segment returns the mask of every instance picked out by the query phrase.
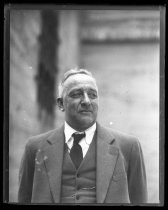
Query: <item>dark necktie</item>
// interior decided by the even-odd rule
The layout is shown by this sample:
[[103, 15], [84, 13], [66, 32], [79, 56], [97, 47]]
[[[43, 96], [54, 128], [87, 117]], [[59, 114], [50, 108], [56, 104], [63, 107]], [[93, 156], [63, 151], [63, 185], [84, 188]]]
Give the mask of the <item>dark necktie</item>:
[[73, 133], [72, 137], [74, 138], [73, 146], [72, 147], [70, 151], [70, 155], [72, 160], [76, 167], [77, 168], [78, 168], [83, 158], [82, 149], [80, 145], [79, 144], [80, 140], [85, 137], [85, 133], [77, 134], [79, 133]]

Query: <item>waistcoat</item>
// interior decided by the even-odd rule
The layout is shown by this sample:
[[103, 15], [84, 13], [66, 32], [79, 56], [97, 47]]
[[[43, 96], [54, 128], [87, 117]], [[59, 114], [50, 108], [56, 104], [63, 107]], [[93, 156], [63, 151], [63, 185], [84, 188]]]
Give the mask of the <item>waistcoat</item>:
[[65, 144], [63, 165], [62, 172], [61, 196], [61, 203], [96, 203], [96, 135], [94, 135], [93, 139], [86, 154], [81, 163], [78, 169], [76, 169], [74, 164], [72, 161], [68, 151], [67, 145]]

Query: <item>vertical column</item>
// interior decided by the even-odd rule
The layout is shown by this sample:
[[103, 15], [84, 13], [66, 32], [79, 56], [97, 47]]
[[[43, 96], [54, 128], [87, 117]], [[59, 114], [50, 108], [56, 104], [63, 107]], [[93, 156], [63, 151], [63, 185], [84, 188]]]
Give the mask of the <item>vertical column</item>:
[[58, 14], [56, 11], [52, 10], [42, 10], [41, 13], [41, 33], [39, 37], [39, 56], [38, 71], [36, 76], [37, 86], [37, 100], [39, 109], [38, 112], [38, 116], [40, 123], [42, 132], [53, 128], [53, 126], [55, 118], [55, 111], [54, 113], [56, 101], [55, 98], [55, 87], [56, 79], [58, 71], [57, 62], [57, 50], [59, 42], [58, 37]]

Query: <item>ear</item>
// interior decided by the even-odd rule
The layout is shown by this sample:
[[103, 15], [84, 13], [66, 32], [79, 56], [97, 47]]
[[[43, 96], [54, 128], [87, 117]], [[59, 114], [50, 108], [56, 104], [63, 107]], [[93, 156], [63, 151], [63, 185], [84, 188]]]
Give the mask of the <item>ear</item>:
[[63, 99], [61, 98], [57, 98], [57, 104], [60, 110], [63, 111], [64, 111]]

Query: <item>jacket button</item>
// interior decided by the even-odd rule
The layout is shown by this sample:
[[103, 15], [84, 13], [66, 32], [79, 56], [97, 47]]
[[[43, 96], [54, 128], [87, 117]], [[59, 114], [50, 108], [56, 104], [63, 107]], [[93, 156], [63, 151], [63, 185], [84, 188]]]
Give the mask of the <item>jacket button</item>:
[[80, 196], [78, 195], [76, 195], [76, 200], [79, 200]]

